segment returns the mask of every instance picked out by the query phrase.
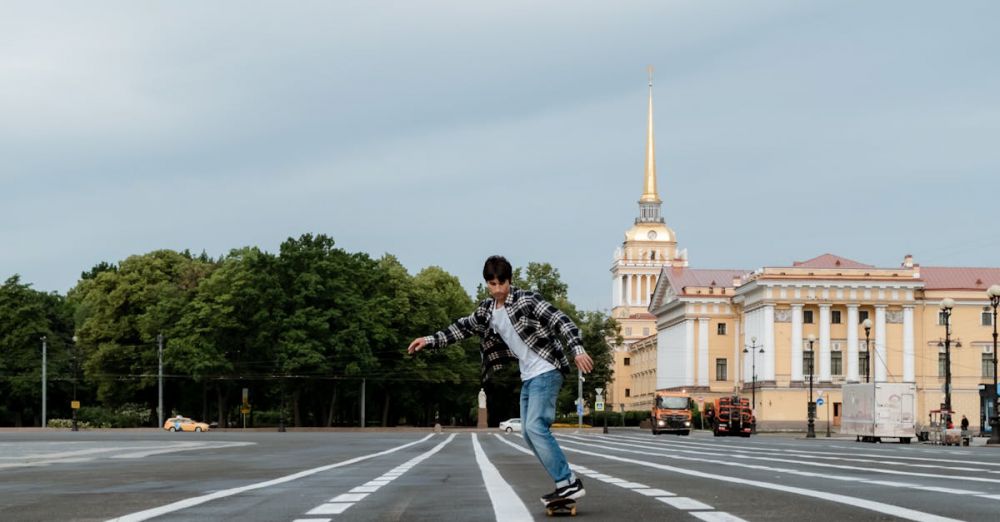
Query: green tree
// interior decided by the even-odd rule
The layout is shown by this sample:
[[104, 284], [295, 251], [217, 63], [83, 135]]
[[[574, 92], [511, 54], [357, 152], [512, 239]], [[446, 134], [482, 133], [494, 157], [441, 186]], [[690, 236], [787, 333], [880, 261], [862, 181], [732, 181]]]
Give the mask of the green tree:
[[[22, 426], [29, 421], [33, 426], [41, 423], [41, 337], [46, 336], [48, 348], [47, 380], [49, 384], [48, 394], [51, 404], [61, 405], [65, 410], [65, 390], [71, 381], [72, 315], [71, 308], [61, 296], [32, 290], [29, 284], [21, 283], [19, 276], [13, 275], [0, 286], [0, 398], [0, 424], [12, 423], [16, 426]], [[59, 411], [58, 406], [51, 411]]]
[[[77, 334], [81, 348], [86, 352], [84, 367], [86, 377], [96, 384], [98, 398], [109, 406], [139, 401], [148, 405], [153, 417], [157, 396], [157, 336], [162, 333], [169, 341], [179, 333], [178, 325], [201, 281], [211, 273], [215, 265], [169, 250], [159, 250], [143, 255], [132, 256], [121, 262], [117, 270], [100, 270], [94, 277], [82, 279], [67, 297], [76, 307]], [[164, 353], [165, 367], [170, 365], [169, 348]]]

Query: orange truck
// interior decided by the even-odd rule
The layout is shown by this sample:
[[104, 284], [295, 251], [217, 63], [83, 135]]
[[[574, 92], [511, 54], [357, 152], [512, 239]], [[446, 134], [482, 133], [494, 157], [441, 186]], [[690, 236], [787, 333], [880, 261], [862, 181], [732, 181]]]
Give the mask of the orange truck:
[[737, 435], [749, 438], [753, 431], [755, 420], [751, 408], [749, 399], [737, 396], [725, 396], [714, 399], [714, 412], [711, 422], [714, 436]]
[[670, 391], [657, 391], [651, 413], [651, 428], [654, 435], [662, 433], [676, 433], [680, 435], [689, 435], [692, 424], [692, 400], [685, 393]]

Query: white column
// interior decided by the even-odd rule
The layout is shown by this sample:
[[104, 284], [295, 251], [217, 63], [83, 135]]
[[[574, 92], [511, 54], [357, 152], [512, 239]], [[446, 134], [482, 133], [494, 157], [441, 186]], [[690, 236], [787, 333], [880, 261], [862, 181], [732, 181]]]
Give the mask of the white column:
[[831, 338], [830, 330], [831, 324], [831, 308], [829, 304], [822, 304], [819, 306], [820, 316], [820, 337], [819, 341], [820, 345], [819, 360], [819, 380], [828, 382], [831, 381], [831, 355], [830, 357], [831, 348], [830, 344]]
[[874, 367], [873, 375], [875, 380], [885, 382], [887, 377], [886, 331], [886, 305], [877, 305], [875, 308], [876, 316], [874, 328], [875, 328], [875, 353], [872, 360]]
[[644, 306], [648, 306], [649, 286], [649, 280], [648, 275], [641, 275], [642, 286], [642, 291], [640, 303]]
[[625, 290], [625, 302], [627, 306], [632, 306], [632, 277], [629, 273], [624, 276]]
[[791, 304], [792, 318], [791, 353], [791, 381], [803, 381], [802, 347], [803, 315], [803, 304]]
[[859, 316], [858, 311], [858, 305], [854, 304], [847, 305], [848, 312], [847, 321], [847, 381], [852, 382], [859, 382], [858, 349], [858, 320]]
[[708, 344], [709, 336], [709, 318], [701, 317], [698, 320], [698, 377], [697, 382], [698, 386], [709, 386], [709, 348]]
[[774, 304], [769, 304], [764, 307], [764, 345], [765, 355], [764, 353], [765, 367], [763, 380], [775, 380], [775, 364], [776, 358], [774, 328]]
[[695, 361], [694, 352], [694, 319], [687, 319], [685, 323], [685, 367], [684, 386], [690, 386], [694, 385], [694, 365]]
[[612, 280], [611, 297], [612, 307], [620, 306], [620, 288], [621, 290], [620, 278], [617, 274], [613, 274]]
[[733, 334], [734, 349], [732, 361], [729, 366], [731, 374], [726, 376], [731, 380], [734, 386], [741, 383], [742, 375], [738, 373], [742, 366], [738, 364], [742, 350], [740, 344], [741, 330], [739, 317], [736, 317], [733, 322]]
[[913, 313], [913, 306], [903, 306], [903, 382], [915, 382], [914, 328]]

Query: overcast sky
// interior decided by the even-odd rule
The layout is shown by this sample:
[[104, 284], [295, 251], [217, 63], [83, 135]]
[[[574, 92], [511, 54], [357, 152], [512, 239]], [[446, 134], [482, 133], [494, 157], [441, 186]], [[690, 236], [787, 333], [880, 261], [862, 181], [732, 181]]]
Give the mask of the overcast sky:
[[575, 303], [586, 310], [610, 307], [610, 258], [637, 214], [642, 187], [647, 65], [655, 66], [656, 155], [663, 214], [695, 268], [746, 269], [789, 264], [828, 252], [880, 266], [897, 266], [908, 252], [922, 265], [1000, 266], [1000, 67], [1000, 2], [604, 1], [362, 2], [4, 2], [0, 35], [0, 279], [19, 274], [36, 289], [66, 293], [92, 265], [162, 248], [219, 254], [250, 244], [274, 252], [285, 238], [309, 232], [329, 234], [344, 250], [397, 255], [412, 274], [429, 265], [442, 266], [474, 292], [485, 256], [503, 252], [516, 266], [542, 260], [558, 267]]

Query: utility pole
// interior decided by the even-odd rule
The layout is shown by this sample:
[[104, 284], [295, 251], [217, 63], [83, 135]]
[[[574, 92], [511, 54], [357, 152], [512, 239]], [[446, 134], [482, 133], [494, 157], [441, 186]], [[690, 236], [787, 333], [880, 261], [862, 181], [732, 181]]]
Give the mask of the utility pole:
[[161, 333], [157, 335], [158, 351], [158, 417], [159, 427], [162, 427], [164, 423], [163, 387], [163, 335]]
[[42, 380], [42, 397], [41, 420], [41, 425], [43, 428], [47, 427], [47, 336], [43, 336], [39, 339], [42, 341], [42, 370], [41, 374]]
[[362, 381], [360, 393], [360, 427], [363, 428], [365, 427], [365, 398], [366, 378], [362, 378]]

